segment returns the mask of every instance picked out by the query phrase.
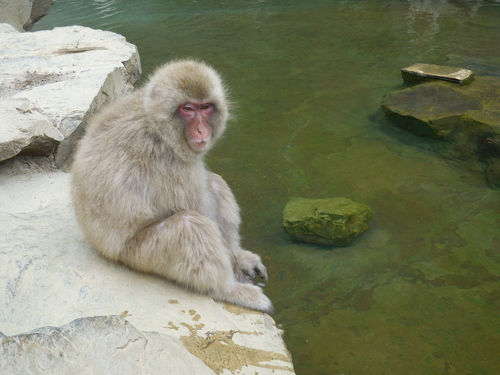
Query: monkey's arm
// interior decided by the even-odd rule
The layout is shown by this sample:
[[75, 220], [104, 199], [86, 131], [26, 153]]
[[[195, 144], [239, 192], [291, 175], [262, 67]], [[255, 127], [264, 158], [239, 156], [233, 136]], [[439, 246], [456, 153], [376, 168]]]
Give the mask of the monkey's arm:
[[232, 250], [235, 264], [235, 273], [238, 281], [246, 283], [253, 283], [256, 277], [259, 276], [264, 280], [268, 279], [266, 267], [262, 263], [261, 258], [256, 254], [241, 248], [239, 231], [240, 219], [239, 208], [233, 195], [227, 183], [218, 174], [209, 173], [209, 185], [215, 200], [216, 212], [216, 220], [225, 241], [230, 249]]

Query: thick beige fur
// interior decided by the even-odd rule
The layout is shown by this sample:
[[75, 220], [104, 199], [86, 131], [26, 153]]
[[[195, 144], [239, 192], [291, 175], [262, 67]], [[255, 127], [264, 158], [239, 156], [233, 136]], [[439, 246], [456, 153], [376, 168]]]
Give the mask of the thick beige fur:
[[[204, 154], [224, 131], [229, 114], [224, 87], [219, 75], [210, 67], [203, 63], [187, 60], [168, 63], [159, 69], [144, 87], [110, 105], [89, 124], [86, 134], [79, 144], [72, 170], [72, 193], [77, 219], [89, 243], [107, 258], [121, 262], [138, 271], [160, 275], [195, 291], [207, 294], [215, 299], [270, 313], [272, 309], [271, 302], [253, 282], [257, 275], [267, 280], [267, 272], [258, 255], [241, 249], [239, 231], [240, 219], [239, 208], [229, 187], [221, 177], [208, 171], [204, 164]], [[212, 134], [209, 145], [202, 151], [193, 151], [185, 137], [185, 124], [178, 112], [178, 106], [188, 101], [210, 102], [216, 106], [211, 119]]]

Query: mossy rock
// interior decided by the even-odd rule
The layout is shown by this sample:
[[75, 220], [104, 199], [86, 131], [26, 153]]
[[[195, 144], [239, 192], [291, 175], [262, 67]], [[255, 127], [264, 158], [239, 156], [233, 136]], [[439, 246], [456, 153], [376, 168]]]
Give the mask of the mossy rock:
[[311, 199], [297, 198], [289, 202], [284, 209], [283, 218], [283, 225], [288, 234], [296, 241], [323, 245], [346, 246], [350, 245], [353, 239], [365, 231], [369, 228], [368, 222], [371, 216], [371, 211], [369, 207], [346, 198]]
[[396, 125], [410, 131], [416, 135], [440, 139], [446, 139], [459, 121], [462, 115], [469, 110], [477, 110], [481, 109], [481, 100], [466, 94], [461, 88], [450, 83], [440, 82], [428, 82], [413, 87], [398, 91], [389, 92], [383, 97], [381, 107], [384, 112], [391, 121]]
[[[485, 119], [492, 114], [500, 112], [500, 79], [496, 77], [477, 77], [469, 85], [461, 86], [452, 83], [435, 81], [423, 83], [412, 87], [387, 93], [382, 99], [381, 108], [386, 115], [395, 125], [405, 129], [417, 135], [445, 140], [449, 139], [457, 125], [461, 122], [462, 116], [468, 112], [475, 113], [475, 117], [481, 117], [480, 123], [486, 120], [487, 124], [496, 119]], [[481, 111], [490, 112], [480, 115]]]

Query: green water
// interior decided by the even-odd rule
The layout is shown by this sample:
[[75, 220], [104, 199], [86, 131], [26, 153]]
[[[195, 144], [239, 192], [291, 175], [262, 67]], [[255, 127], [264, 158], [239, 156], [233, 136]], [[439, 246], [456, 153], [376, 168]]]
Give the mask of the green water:
[[[237, 119], [208, 160], [209, 166], [228, 181], [242, 207], [244, 246], [261, 254], [271, 274], [265, 290], [276, 306], [275, 320], [286, 330], [285, 339], [298, 375], [347, 374], [500, 374], [500, 192], [489, 188], [480, 173], [440, 156], [440, 144], [409, 135], [387, 123], [379, 108], [382, 95], [401, 86], [400, 69], [416, 62], [446, 64], [450, 59], [483, 74], [500, 74], [500, 3], [496, 1], [352, 0], [339, 1], [257, 0], [184, 1], [148, 0], [58, 0], [50, 14], [35, 26], [35, 30], [75, 24], [116, 31], [138, 46], [146, 76], [156, 66], [171, 58], [190, 56], [206, 60], [223, 73], [237, 107]], [[284, 205], [294, 197], [320, 198], [347, 197], [372, 207], [371, 228], [349, 247], [333, 249], [291, 243], [281, 226]]]

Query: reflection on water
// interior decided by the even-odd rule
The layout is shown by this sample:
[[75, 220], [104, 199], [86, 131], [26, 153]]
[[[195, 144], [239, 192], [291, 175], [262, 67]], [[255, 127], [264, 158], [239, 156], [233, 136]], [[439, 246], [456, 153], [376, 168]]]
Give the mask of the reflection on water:
[[[59, 0], [52, 8], [50, 12], [50, 19], [58, 20], [51, 26], [82, 25], [92, 25], [93, 28], [107, 30], [114, 30], [122, 25], [121, 19], [125, 11], [122, 0]], [[40, 25], [36, 26], [35, 30], [40, 30]]]
[[477, 12], [481, 7], [484, 2], [480, 0], [470, 1], [452, 1], [408, 0], [409, 5], [407, 16], [408, 33], [410, 37], [409, 41], [411, 53], [418, 53], [438, 47], [434, 43], [434, 38], [441, 30], [440, 22], [446, 22], [451, 16], [456, 23], [456, 27], [461, 27], [475, 18]]
[[[63, 25], [79, 24], [118, 31], [139, 47], [146, 75], [164, 60], [188, 55], [207, 60], [224, 74], [237, 105], [237, 120], [208, 159], [211, 168], [224, 176], [236, 194], [243, 211], [243, 245], [262, 254], [271, 276], [265, 291], [275, 301], [277, 322], [283, 326], [298, 374], [500, 374], [500, 192], [487, 188], [483, 177], [439, 156], [440, 143], [421, 139], [388, 125], [380, 111], [380, 99], [385, 93], [401, 85], [400, 69], [416, 62], [445, 64], [451, 61], [475, 70], [477, 74], [498, 74], [500, 61], [500, 4], [495, 1], [466, 0], [433, 1], [359, 0], [267, 1], [231, 0], [207, 1], [123, 0], [95, 1], [58, 0], [50, 14], [34, 27], [38, 30]], [[329, 249], [292, 243], [281, 228], [282, 209], [291, 198], [300, 196], [309, 198], [346, 197], [369, 205], [373, 209], [372, 227], [347, 248]]]

